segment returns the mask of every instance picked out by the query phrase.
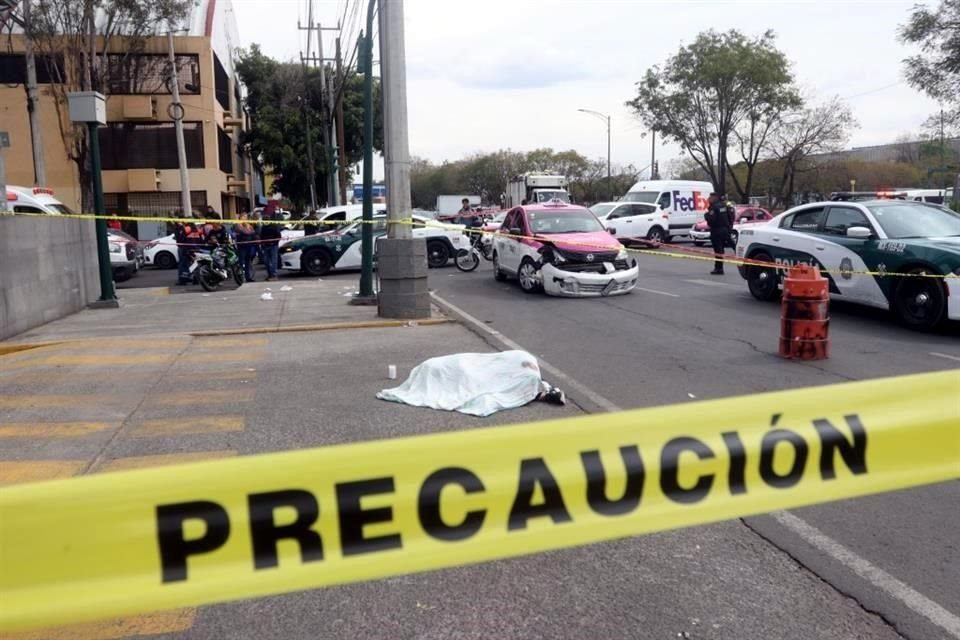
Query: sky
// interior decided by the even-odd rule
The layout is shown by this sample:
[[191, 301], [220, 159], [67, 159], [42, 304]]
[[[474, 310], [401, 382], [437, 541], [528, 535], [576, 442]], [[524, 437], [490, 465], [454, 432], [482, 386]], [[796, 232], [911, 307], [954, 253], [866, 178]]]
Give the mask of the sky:
[[[800, 87], [816, 104], [837, 96], [845, 99], [859, 123], [848, 146], [861, 146], [891, 142], [901, 135], [919, 132], [922, 122], [940, 106], [904, 83], [902, 59], [915, 52], [897, 41], [896, 32], [917, 0], [832, 1], [628, 0], [404, 0], [408, 89], [410, 153], [437, 162], [505, 148], [523, 151], [539, 148], [574, 149], [591, 158], [606, 158], [606, 124], [577, 110], [589, 109], [611, 115], [613, 163], [644, 169], [650, 165], [651, 141], [646, 129], [623, 104], [635, 95], [635, 84], [651, 66], [660, 64], [703, 31], [737, 29], [755, 37], [772, 28]], [[297, 30], [297, 22], [307, 25], [307, 0], [232, 0], [243, 44], [259, 43], [266, 54], [282, 60], [297, 60], [306, 47], [306, 34]], [[315, 21], [332, 28], [345, 14], [344, 41], [355, 42], [367, 4], [359, 0], [314, 0]], [[681, 151], [658, 140], [656, 152], [661, 169]], [[325, 32], [325, 55], [331, 54], [335, 32]]]

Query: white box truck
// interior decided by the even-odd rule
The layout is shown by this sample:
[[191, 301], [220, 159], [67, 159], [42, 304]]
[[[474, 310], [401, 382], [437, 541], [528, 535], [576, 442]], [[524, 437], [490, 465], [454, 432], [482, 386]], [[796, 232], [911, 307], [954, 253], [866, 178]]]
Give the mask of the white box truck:
[[632, 202], [654, 204], [669, 215], [669, 227], [667, 240], [680, 237], [689, 238], [693, 225], [702, 220], [708, 208], [708, 196], [714, 190], [710, 182], [674, 180], [649, 180], [636, 183], [621, 200], [625, 202]]
[[466, 198], [472, 208], [481, 204], [481, 197], [476, 195], [437, 195], [437, 217], [454, 215], [459, 212], [462, 206], [462, 200]]
[[530, 204], [548, 202], [555, 199], [569, 203], [570, 197], [568, 190], [568, 181], [565, 176], [540, 174], [519, 175], [508, 182], [506, 194], [506, 209], [521, 205], [525, 199]]

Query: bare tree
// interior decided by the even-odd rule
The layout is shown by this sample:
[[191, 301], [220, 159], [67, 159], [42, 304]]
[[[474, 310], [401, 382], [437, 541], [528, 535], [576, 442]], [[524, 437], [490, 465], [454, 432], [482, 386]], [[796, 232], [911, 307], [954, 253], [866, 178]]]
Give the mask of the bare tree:
[[838, 150], [844, 146], [851, 131], [857, 124], [849, 108], [837, 97], [824, 104], [781, 117], [779, 126], [771, 134], [771, 149], [776, 159], [783, 163], [782, 174], [780, 179], [779, 194], [781, 201], [788, 202], [793, 194], [798, 173], [810, 169], [807, 159], [814, 154]]
[[49, 88], [57, 110], [60, 136], [67, 156], [76, 163], [83, 187], [82, 204], [84, 210], [91, 210], [92, 198], [86, 127], [72, 126], [67, 114], [67, 93], [80, 90], [94, 90], [107, 94], [110, 86], [104, 79], [102, 62], [108, 59], [107, 52], [119, 53], [121, 63], [143, 53], [147, 39], [171, 29], [178, 29], [194, 6], [191, 0], [52, 0], [29, 0], [33, 3], [30, 23], [25, 26], [46, 66], [51, 82]]

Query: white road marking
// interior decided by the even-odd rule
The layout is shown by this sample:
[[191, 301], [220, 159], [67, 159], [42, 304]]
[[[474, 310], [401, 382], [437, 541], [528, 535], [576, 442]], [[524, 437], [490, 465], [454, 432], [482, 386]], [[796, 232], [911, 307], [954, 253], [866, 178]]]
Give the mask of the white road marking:
[[867, 561], [824, 534], [816, 528], [789, 512], [780, 512], [771, 515], [775, 520], [801, 537], [821, 552], [831, 557], [877, 588], [903, 603], [912, 610], [948, 632], [952, 637], [960, 639], [960, 618], [906, 584]]
[[[898, 600], [911, 610], [947, 631], [954, 638], [960, 640], [960, 618], [906, 584], [852, 552], [794, 514], [787, 512], [778, 512], [771, 515], [775, 520], [798, 535], [821, 552], [837, 561], [872, 585]], [[539, 359], [542, 369], [549, 371], [556, 378], [564, 380], [564, 384], [589, 398], [593, 403], [611, 412], [623, 411], [619, 406], [575, 380], [555, 367]], [[510, 349], [528, 351], [518, 343], [435, 294], [430, 293], [439, 303], [446, 306], [469, 323], [495, 338]], [[931, 353], [931, 355], [945, 356], [946, 354]], [[960, 359], [953, 356], [946, 356], [950, 359]], [[707, 281], [712, 285], [717, 283]]]
[[960, 362], [960, 356], [945, 354], [937, 352], [930, 352], [929, 355], [936, 357], [943, 358]]
[[643, 291], [644, 292], [666, 296], [673, 297], [681, 297], [677, 294], [657, 290], [640, 287], [635, 287], [635, 290]]
[[686, 282], [706, 286], [723, 287], [727, 287], [736, 286], [729, 283], [713, 280], [689, 279], [684, 281]]

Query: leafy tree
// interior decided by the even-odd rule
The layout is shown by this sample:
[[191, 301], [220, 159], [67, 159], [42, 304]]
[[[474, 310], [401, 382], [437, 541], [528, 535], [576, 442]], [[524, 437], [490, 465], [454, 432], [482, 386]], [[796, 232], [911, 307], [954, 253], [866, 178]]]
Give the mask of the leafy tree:
[[[309, 202], [311, 181], [308, 148], [313, 150], [316, 172], [313, 178], [319, 202], [332, 200], [327, 193], [327, 150], [321, 143], [321, 133], [324, 122], [321, 115], [327, 98], [321, 83], [319, 68], [305, 68], [300, 64], [279, 62], [262, 53], [258, 45], [254, 44], [240, 55], [236, 70], [247, 89], [246, 106], [251, 118], [251, 128], [242, 135], [241, 143], [247, 146], [251, 154], [272, 171], [275, 177], [272, 190], [283, 194], [293, 202], [295, 207], [302, 208]], [[362, 75], [351, 75], [346, 77], [343, 97], [345, 144], [340, 161], [352, 166], [363, 158], [363, 136]], [[374, 149], [382, 149], [382, 114], [380, 109], [379, 86], [377, 82], [374, 87], [375, 123]], [[306, 135], [309, 120], [310, 136]]]
[[776, 192], [781, 202], [791, 202], [795, 191], [798, 174], [815, 169], [817, 165], [808, 159], [811, 155], [840, 150], [846, 143], [851, 131], [857, 124], [849, 108], [837, 97], [821, 105], [808, 108], [783, 116], [771, 137], [771, 152], [774, 158], [779, 161], [780, 174]]
[[793, 79], [786, 56], [775, 47], [775, 35], [771, 30], [756, 38], [750, 38], [736, 30], [721, 34], [711, 30], [700, 34], [692, 44], [682, 47], [661, 67], [654, 66], [637, 85], [637, 96], [627, 104], [643, 122], [669, 140], [678, 143], [709, 176], [716, 190], [725, 190], [731, 136], [735, 141], [748, 170], [742, 190], [747, 196], [751, 185], [752, 168], [758, 162], [770, 129], [783, 111], [799, 106], [799, 97], [793, 87]]
[[93, 201], [90, 162], [86, 127], [73, 125], [69, 120], [67, 93], [81, 90], [95, 90], [106, 95], [109, 91], [109, 83], [105, 82], [101, 64], [107, 52], [118, 53], [128, 58], [144, 52], [147, 39], [182, 25], [193, 6], [193, 0], [153, 0], [146, 2], [135, 0], [32, 0], [30, 22], [24, 25], [26, 33], [32, 38], [39, 60], [45, 65], [51, 80], [48, 90], [54, 101], [58, 116], [59, 133], [67, 155], [77, 166], [82, 186], [82, 206], [85, 211], [91, 210]]

